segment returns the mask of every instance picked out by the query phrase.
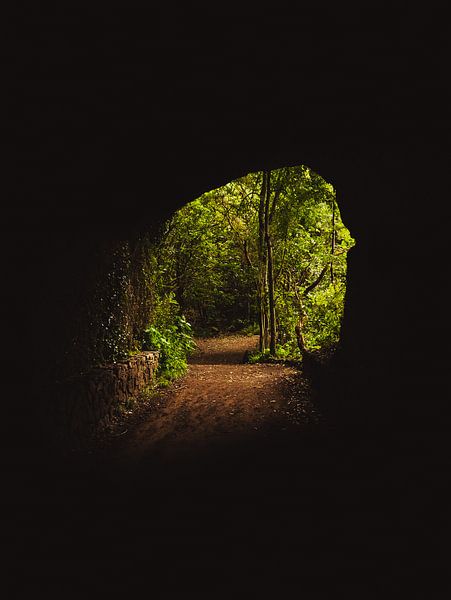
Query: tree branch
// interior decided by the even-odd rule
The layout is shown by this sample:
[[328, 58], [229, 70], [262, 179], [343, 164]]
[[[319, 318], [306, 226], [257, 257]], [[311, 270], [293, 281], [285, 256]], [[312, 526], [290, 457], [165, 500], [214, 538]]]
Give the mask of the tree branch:
[[304, 296], [311, 292], [322, 280], [326, 272], [329, 265], [327, 263], [326, 265], [322, 270], [320, 274], [317, 279], [304, 290], [303, 294]]

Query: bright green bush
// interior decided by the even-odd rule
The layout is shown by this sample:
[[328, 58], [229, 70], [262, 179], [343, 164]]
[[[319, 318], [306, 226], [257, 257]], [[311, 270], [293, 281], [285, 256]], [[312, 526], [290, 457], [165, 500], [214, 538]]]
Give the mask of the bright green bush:
[[195, 348], [195, 344], [193, 339], [191, 326], [183, 316], [176, 316], [173, 324], [160, 326], [151, 325], [145, 329], [144, 333], [143, 346], [143, 350], [156, 350], [160, 352], [159, 359], [158, 376], [164, 380], [171, 380], [184, 374], [187, 367], [187, 357]]

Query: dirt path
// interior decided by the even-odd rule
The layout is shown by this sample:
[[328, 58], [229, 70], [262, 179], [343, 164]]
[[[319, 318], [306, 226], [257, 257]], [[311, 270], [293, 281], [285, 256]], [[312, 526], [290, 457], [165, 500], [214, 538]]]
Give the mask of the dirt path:
[[126, 460], [152, 457], [160, 463], [201, 451], [216, 445], [224, 445], [245, 439], [265, 436], [295, 428], [307, 428], [318, 423], [319, 417], [311, 400], [312, 393], [308, 382], [297, 369], [279, 364], [247, 364], [243, 361], [246, 351], [257, 348], [258, 336], [249, 337], [234, 335], [196, 340], [198, 348], [190, 360], [187, 374], [150, 401], [146, 411], [135, 425], [120, 441], [117, 447], [118, 454]]
[[[314, 393], [301, 372], [281, 365], [251, 365], [241, 362], [245, 351], [255, 346], [256, 339], [232, 336], [198, 341], [199, 351], [192, 357], [187, 375], [142, 406], [115, 439], [101, 452], [44, 464], [41, 469], [19, 470], [12, 496], [5, 487], [3, 510], [8, 526], [3, 536], [12, 575], [14, 599], [21, 581], [28, 587], [20, 598], [31, 598], [36, 588], [56, 591], [55, 597], [75, 597], [66, 593], [76, 583], [76, 597], [86, 597], [86, 588], [106, 592], [99, 597], [128, 597], [135, 581], [141, 589], [164, 590], [164, 598], [211, 598], [260, 597], [269, 589], [276, 598], [299, 597], [299, 590], [313, 590], [313, 597], [333, 597], [318, 587], [323, 582], [335, 592], [359, 591], [359, 597], [382, 597], [394, 572], [403, 575], [395, 590], [403, 588], [424, 565], [433, 565], [426, 581], [435, 581], [437, 564], [445, 574], [445, 553], [439, 555], [436, 532], [428, 515], [437, 513], [436, 497], [444, 495], [447, 469], [423, 463], [424, 446], [419, 445], [414, 455], [401, 454], [397, 446], [385, 447], [386, 439], [341, 432], [316, 414], [314, 404], [322, 399]], [[438, 514], [436, 524], [443, 523], [445, 512]], [[355, 587], [360, 578], [364, 587]]]

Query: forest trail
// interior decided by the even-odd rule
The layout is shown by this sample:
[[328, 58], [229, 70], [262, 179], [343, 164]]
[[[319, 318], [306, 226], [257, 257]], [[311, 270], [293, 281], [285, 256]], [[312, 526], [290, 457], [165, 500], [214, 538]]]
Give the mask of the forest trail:
[[312, 401], [312, 391], [308, 381], [298, 369], [280, 364], [249, 364], [244, 362], [246, 352], [256, 349], [259, 336], [228, 335], [215, 338], [196, 339], [197, 349], [190, 358], [188, 373], [149, 401], [147, 408], [127, 434], [115, 444], [117, 453], [122, 459], [127, 461], [151, 457], [160, 464], [206, 451], [214, 447], [225, 446], [239, 442], [263, 439], [286, 432], [300, 429], [317, 428], [320, 418]]

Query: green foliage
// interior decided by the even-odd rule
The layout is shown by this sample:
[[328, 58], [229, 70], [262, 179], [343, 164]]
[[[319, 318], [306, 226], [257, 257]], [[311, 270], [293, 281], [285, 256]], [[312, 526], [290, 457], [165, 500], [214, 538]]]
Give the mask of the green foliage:
[[254, 364], [262, 362], [265, 362], [269, 357], [269, 349], [267, 349], [262, 352], [258, 351], [252, 352], [247, 356], [247, 362], [250, 364]]
[[251, 364], [273, 362], [277, 362], [290, 361], [290, 363], [299, 361], [300, 364], [302, 358], [298, 348], [293, 349], [289, 346], [278, 345], [276, 349], [276, 356], [271, 356], [269, 348], [262, 351], [257, 350], [248, 354], [245, 361]]
[[159, 247], [159, 263], [165, 265], [162, 279], [164, 290], [173, 292], [182, 311], [200, 334], [213, 334], [222, 331], [238, 331], [249, 323], [249, 317], [252, 313], [254, 298], [251, 274], [246, 269], [237, 246], [232, 240], [230, 227], [225, 220], [213, 197], [208, 194], [188, 204], [175, 214], [167, 226]]
[[171, 380], [184, 374], [187, 367], [187, 357], [191, 351], [195, 350], [195, 344], [193, 339], [191, 326], [186, 320], [184, 316], [176, 316], [173, 324], [159, 325], [161, 326], [150, 325], [145, 329], [143, 337], [143, 350], [159, 350], [159, 361], [158, 374], [161, 380]]
[[120, 242], [109, 242], [86, 253], [87, 258], [83, 275], [78, 283], [81, 289], [67, 298], [77, 307], [72, 320], [66, 324], [64, 347], [59, 352], [60, 357], [54, 377], [62, 378], [85, 371], [96, 365], [117, 361], [146, 349], [160, 350], [160, 383], [171, 379], [185, 372], [187, 356], [194, 346], [191, 327], [182, 314], [179, 304], [166, 284], [164, 263], [160, 261], [159, 243], [147, 235]]
[[[259, 222], [258, 211], [262, 178], [262, 172], [248, 174], [217, 189], [208, 192], [179, 210], [167, 224], [158, 248], [159, 264], [165, 264], [161, 277], [161, 284], [166, 293], [173, 293], [181, 310], [193, 324], [195, 331], [204, 335], [230, 331], [255, 331], [255, 324], [258, 320], [259, 300], [257, 295]], [[304, 165], [274, 170], [271, 174], [271, 198], [273, 202], [277, 191], [277, 206], [271, 218], [278, 342], [277, 353], [280, 357], [299, 357], [299, 351], [294, 330], [301, 321], [305, 343], [309, 350], [324, 347], [338, 342], [344, 306], [346, 285], [346, 253], [355, 243], [341, 220], [333, 186]]]

